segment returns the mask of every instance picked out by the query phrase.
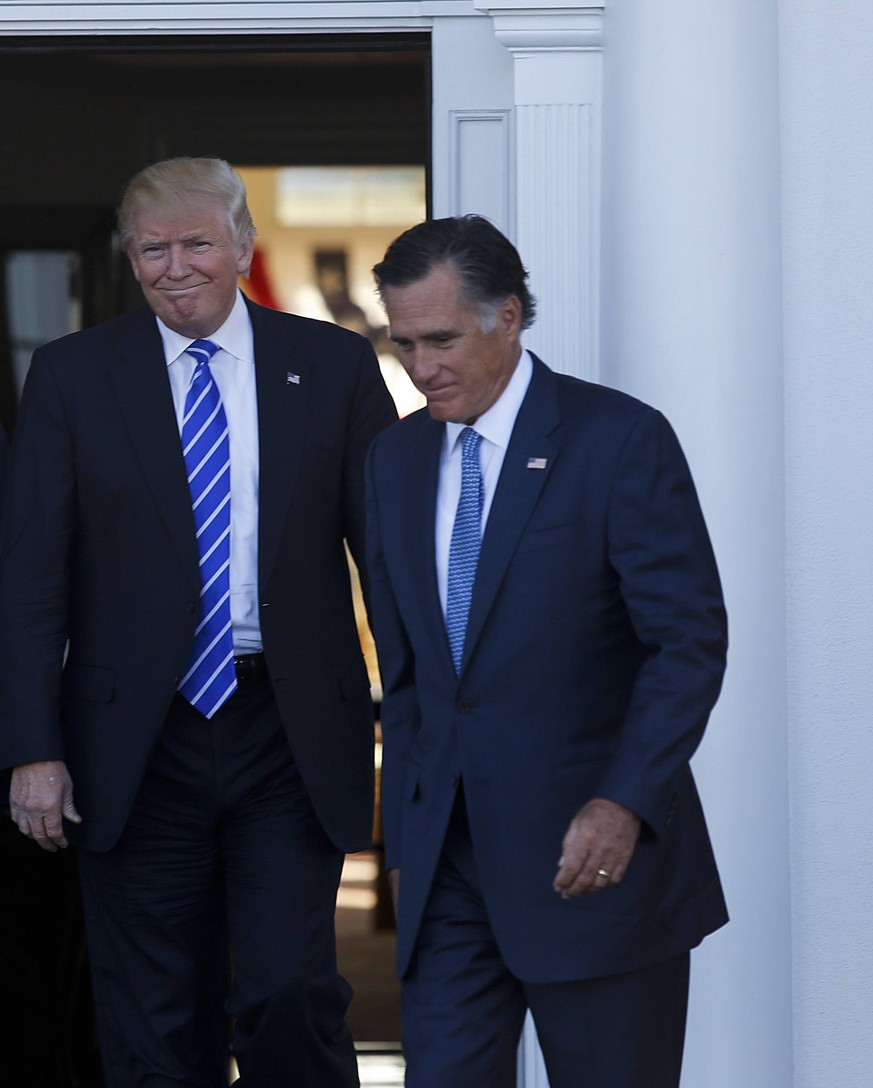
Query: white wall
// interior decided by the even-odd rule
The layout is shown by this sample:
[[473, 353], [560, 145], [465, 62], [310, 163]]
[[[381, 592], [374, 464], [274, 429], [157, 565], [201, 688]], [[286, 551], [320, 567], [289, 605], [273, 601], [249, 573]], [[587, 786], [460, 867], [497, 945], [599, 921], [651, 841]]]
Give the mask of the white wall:
[[787, 734], [785, 679], [784, 519], [776, 9], [774, 0], [725, 0], [718, 4], [671, 0], [656, 4], [618, 0], [607, 8], [604, 65], [604, 166], [602, 378], [660, 407], [673, 422], [691, 463], [720, 565], [730, 620], [731, 646], [725, 688], [695, 765], [732, 917], [730, 925], [709, 939], [692, 958], [692, 989], [683, 1088], [787, 1088], [791, 1083]]
[[732, 646], [726, 689], [696, 764], [734, 920], [696, 954], [684, 1081], [687, 1088], [867, 1088], [873, 1075], [873, 880], [869, 858], [873, 836], [873, 579], [870, 572], [873, 507], [873, 9], [867, 0], [850, 0], [836, 8], [799, 0], [733, 0], [717, 5], [671, 0], [658, 5], [615, 1], [608, 10], [605, 61], [603, 377], [663, 406], [675, 423], [692, 462], [721, 563], [732, 623]]
[[788, 638], [790, 731], [792, 911], [796, 1088], [867, 1088], [873, 1080], [873, 631], [873, 294], [873, 7], [868, 0], [846, 0], [837, 7], [787, 0], [780, 3], [785, 311]]

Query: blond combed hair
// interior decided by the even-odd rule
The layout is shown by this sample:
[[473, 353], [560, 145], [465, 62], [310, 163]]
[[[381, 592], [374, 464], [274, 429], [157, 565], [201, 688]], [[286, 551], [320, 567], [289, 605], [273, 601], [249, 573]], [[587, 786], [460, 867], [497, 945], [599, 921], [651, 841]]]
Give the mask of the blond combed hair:
[[224, 159], [208, 157], [177, 157], [153, 164], [143, 169], [130, 180], [124, 192], [118, 211], [118, 223], [122, 249], [127, 253], [134, 236], [136, 219], [140, 214], [169, 208], [196, 205], [218, 205], [227, 208], [229, 225], [238, 243], [253, 238], [256, 232], [247, 203], [245, 186], [239, 174]]

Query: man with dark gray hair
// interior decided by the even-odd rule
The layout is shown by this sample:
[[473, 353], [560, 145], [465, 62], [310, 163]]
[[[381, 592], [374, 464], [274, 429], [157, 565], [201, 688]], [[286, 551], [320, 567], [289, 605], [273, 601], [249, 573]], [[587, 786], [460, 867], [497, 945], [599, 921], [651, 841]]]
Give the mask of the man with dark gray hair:
[[368, 556], [375, 630], [383, 684], [383, 820], [386, 857], [396, 897], [407, 1088], [512, 1088], [516, 1082], [516, 1049], [526, 1010], [533, 1014], [552, 1088], [676, 1088], [679, 1082], [688, 989], [689, 950], [726, 921], [725, 903], [689, 764], [720, 688], [726, 653], [725, 615], [716, 567], [689, 471], [675, 436], [659, 412], [621, 393], [554, 372], [520, 345], [536, 311], [519, 255], [509, 241], [481, 216], [421, 223], [396, 239], [375, 271], [400, 359], [428, 406], [375, 439], [368, 462]]
[[347, 1088], [358, 1083], [353, 1045], [344, 1017], [350, 991], [336, 970], [333, 908], [344, 854], [371, 843], [373, 710], [352, 605], [345, 542], [360, 560], [364, 533], [363, 460], [370, 441], [396, 417], [369, 343], [344, 329], [253, 306], [237, 288], [252, 258], [254, 231], [241, 178], [221, 159], [180, 159], [154, 164], [131, 180], [118, 214], [122, 244], [149, 306], [35, 351], [20, 408], [0, 540], [0, 699], [3, 709], [0, 767], [13, 767], [9, 810], [20, 830], [49, 851], [77, 844], [99, 1032], [108, 1088], [219, 1088], [227, 1083], [229, 1027], [243, 1086]]

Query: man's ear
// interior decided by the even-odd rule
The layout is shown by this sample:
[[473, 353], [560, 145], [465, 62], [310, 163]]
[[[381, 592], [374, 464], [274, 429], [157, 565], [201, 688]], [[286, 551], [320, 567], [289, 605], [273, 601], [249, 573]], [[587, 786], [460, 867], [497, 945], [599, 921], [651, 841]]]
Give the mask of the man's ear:
[[254, 245], [254, 237], [250, 235], [241, 244], [237, 260], [237, 270], [240, 275], [248, 277], [253, 257]]
[[522, 307], [519, 298], [515, 295], [510, 295], [502, 304], [498, 314], [498, 327], [511, 337], [516, 337], [520, 334], [522, 319]]

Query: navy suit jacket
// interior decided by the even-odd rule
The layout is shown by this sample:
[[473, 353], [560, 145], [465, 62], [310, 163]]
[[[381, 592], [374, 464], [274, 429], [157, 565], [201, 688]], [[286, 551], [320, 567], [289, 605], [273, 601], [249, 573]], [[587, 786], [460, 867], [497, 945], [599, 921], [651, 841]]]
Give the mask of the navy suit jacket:
[[[368, 460], [368, 554], [374, 623], [383, 681], [383, 817], [388, 866], [400, 866], [398, 966], [402, 975], [409, 963], [459, 782], [463, 788], [483, 892], [498, 945], [511, 971], [528, 982], [552, 982], [629, 971], [685, 951], [727, 920], [723, 896], [689, 762], [720, 689], [726, 650], [726, 620], [715, 562], [689, 471], [673, 431], [657, 411], [619, 392], [554, 373], [536, 359], [532, 380], [514, 427], [483, 538], [460, 676], [453, 669], [436, 583], [434, 547], [435, 500], [444, 427], [422, 410], [377, 437]], [[552, 888], [564, 834], [577, 809], [596, 796], [619, 802], [641, 815], [644, 829], [623, 882], [594, 895], [565, 901]]]
[[[0, 643], [1, 767], [58, 758], [68, 761], [82, 823], [70, 836], [92, 850], [111, 848], [125, 824], [148, 758], [190, 654], [199, 596], [199, 569], [191, 502], [162, 346], [153, 313], [145, 309], [49, 344], [35, 352], [18, 417], [0, 539]], [[367, 341], [343, 328], [249, 305], [254, 336], [260, 451], [259, 514], [259, 593], [264, 652], [283, 724], [316, 813], [330, 838], [342, 850], [360, 850], [371, 841], [373, 706], [352, 608], [344, 540], [362, 561], [364, 536], [363, 464], [372, 436], [397, 417]]]

